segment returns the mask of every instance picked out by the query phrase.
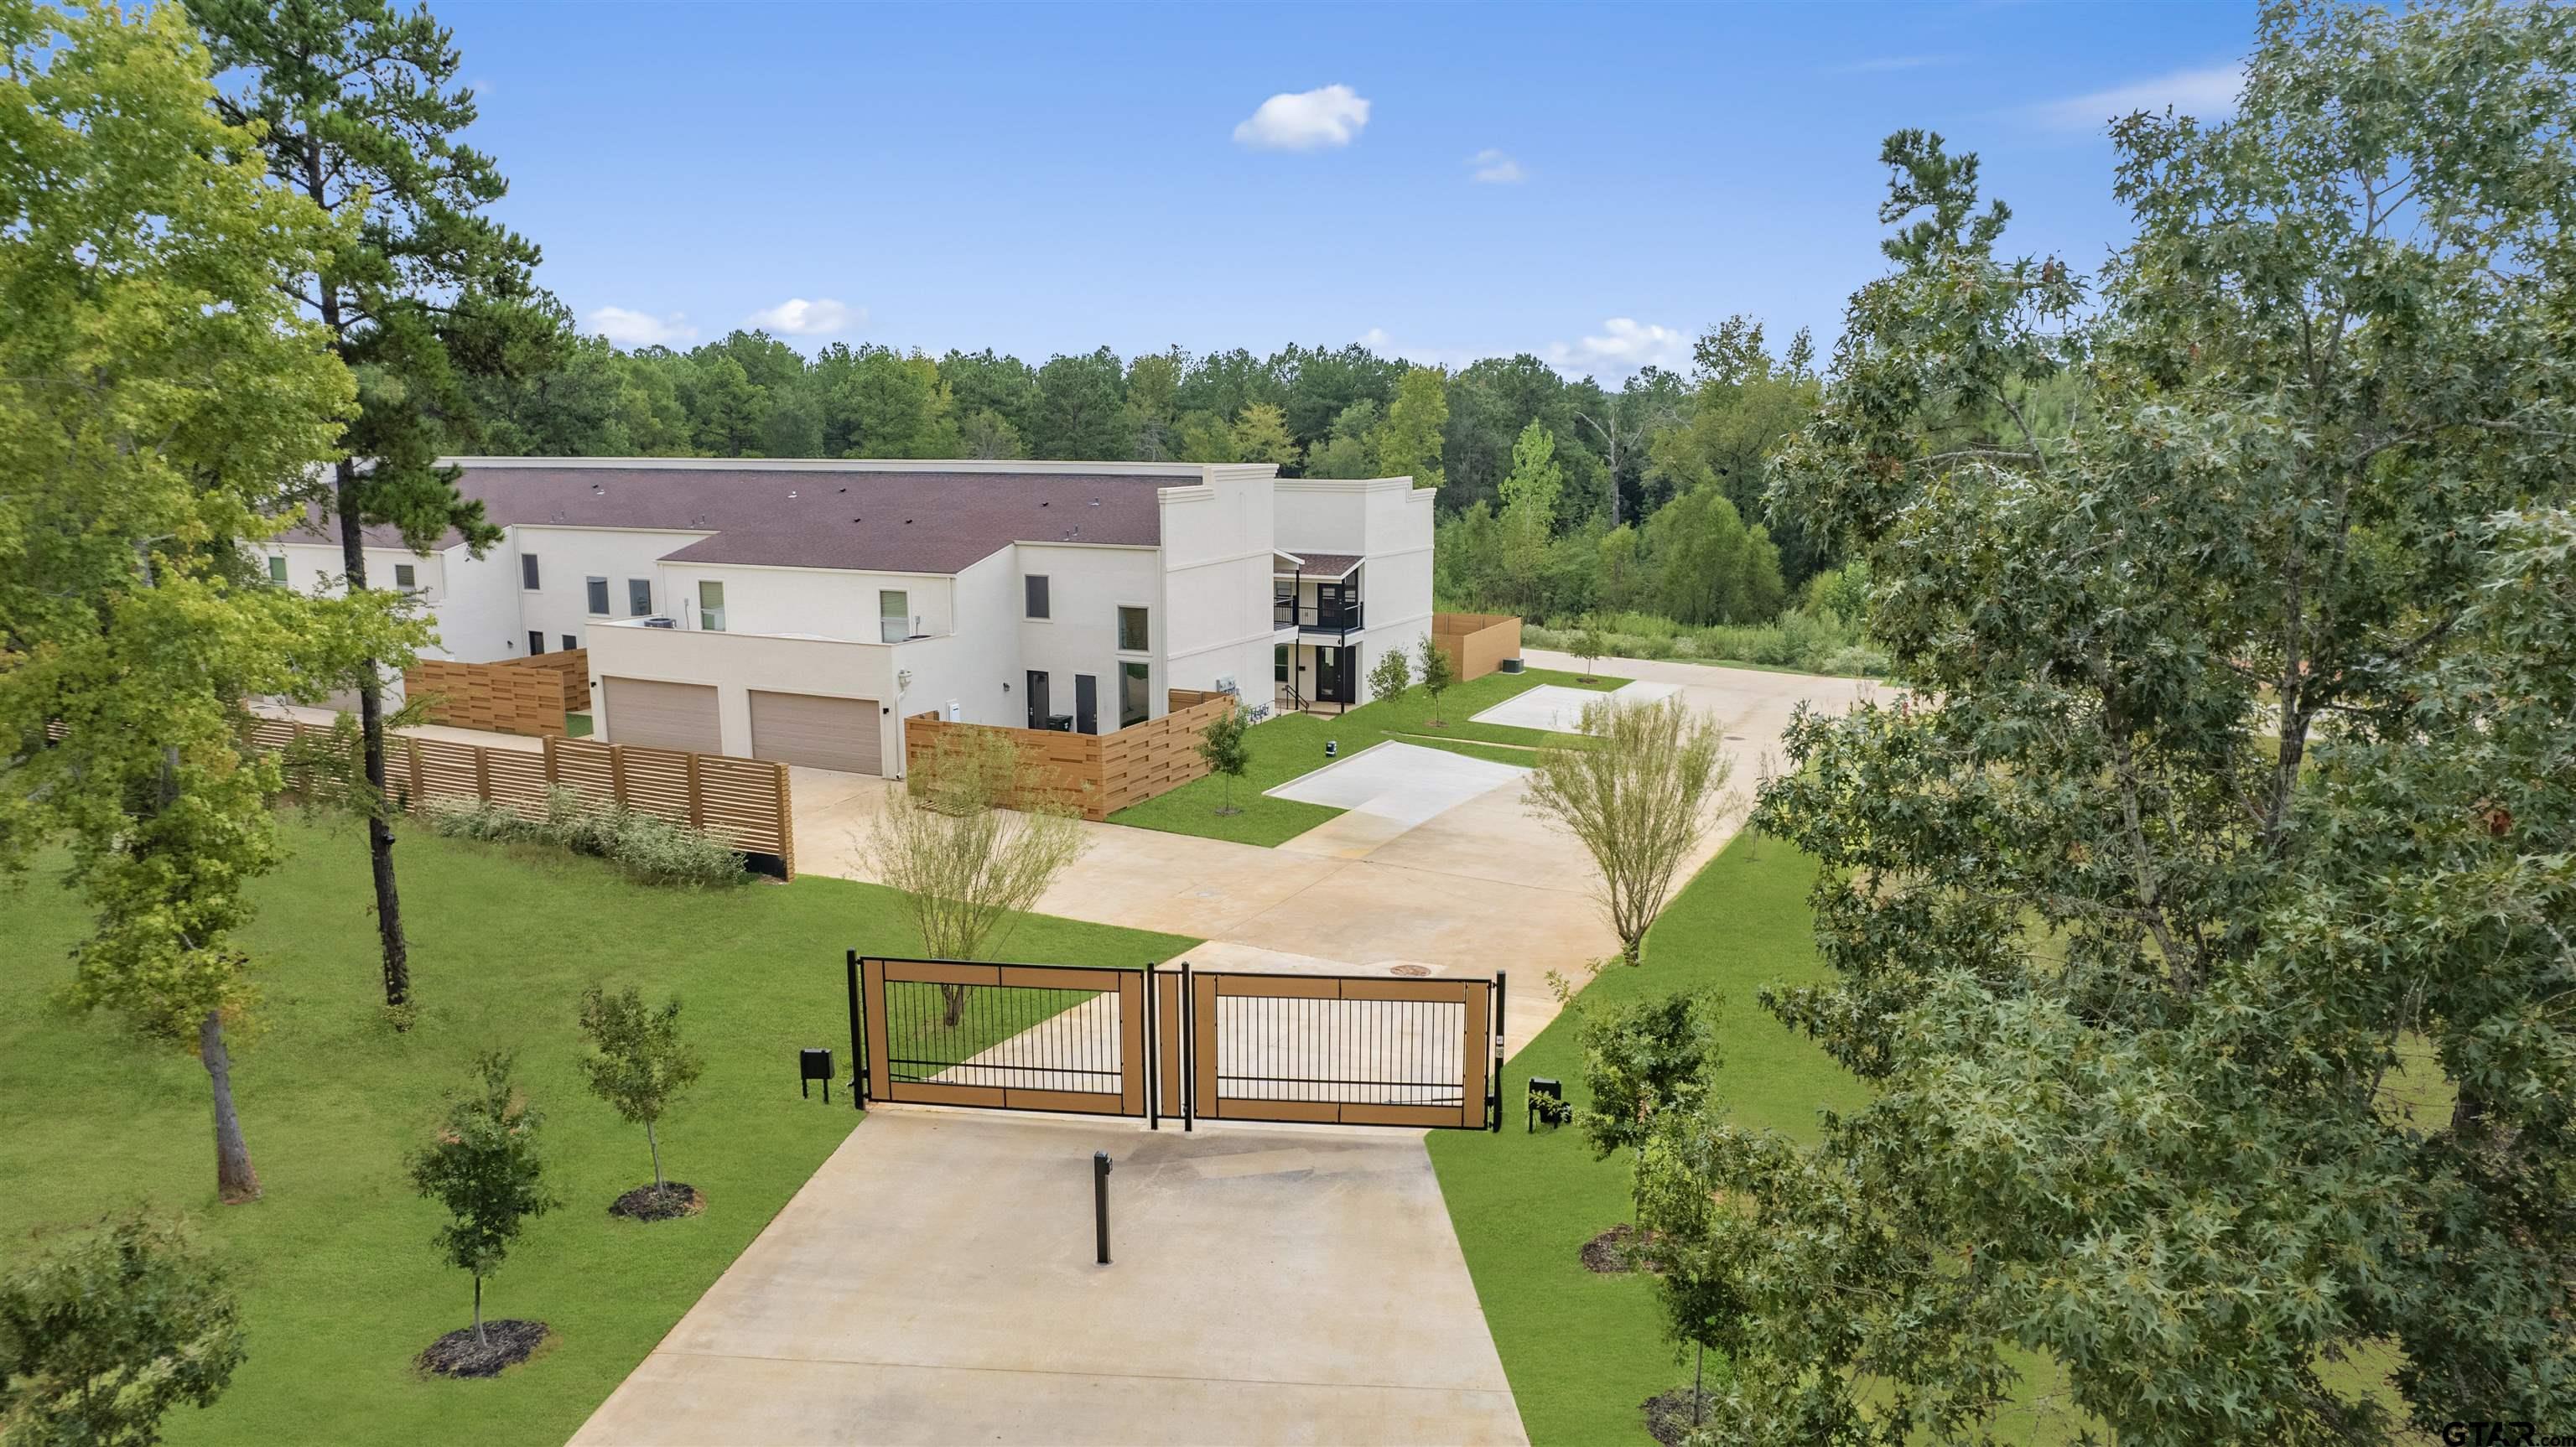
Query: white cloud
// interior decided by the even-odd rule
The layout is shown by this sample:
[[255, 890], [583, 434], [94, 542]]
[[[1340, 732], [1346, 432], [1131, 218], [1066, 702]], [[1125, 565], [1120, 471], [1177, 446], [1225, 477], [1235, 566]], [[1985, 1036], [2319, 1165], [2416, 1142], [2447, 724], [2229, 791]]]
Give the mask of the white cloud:
[[616, 346], [631, 347], [684, 343], [696, 339], [699, 331], [688, 323], [685, 314], [676, 312], [663, 317], [615, 306], [604, 306], [589, 312], [583, 321], [590, 331], [604, 337]]
[[1256, 149], [1305, 150], [1346, 145], [1356, 138], [1369, 119], [1372, 104], [1346, 85], [1335, 84], [1300, 93], [1283, 93], [1270, 97], [1248, 118], [1233, 128], [1234, 141]]
[[1373, 351], [1384, 352], [1392, 345], [1392, 337], [1383, 328], [1372, 327], [1356, 339], [1358, 345], [1368, 348]]
[[2141, 111], [2161, 112], [2168, 107], [2207, 122], [2223, 119], [2234, 114], [2244, 78], [2241, 66], [2231, 63], [2180, 70], [2119, 86], [2032, 107], [2029, 113], [2044, 126], [2067, 131], [2100, 131], [2111, 120]]
[[1573, 344], [1554, 342], [1544, 352], [1545, 359], [1558, 370], [1574, 375], [1603, 374], [1621, 378], [1651, 365], [1677, 370], [1689, 361], [1692, 340], [1684, 333], [1664, 326], [1621, 317], [1605, 320], [1602, 335], [1586, 335]]
[[1526, 172], [1517, 160], [1500, 150], [1488, 148], [1471, 157], [1468, 163], [1473, 170], [1473, 178], [1476, 182], [1505, 184], [1518, 183], [1526, 178]]
[[790, 336], [817, 336], [838, 334], [864, 327], [867, 319], [866, 308], [852, 307], [837, 300], [792, 298], [782, 303], [756, 312], [746, 319], [746, 325]]

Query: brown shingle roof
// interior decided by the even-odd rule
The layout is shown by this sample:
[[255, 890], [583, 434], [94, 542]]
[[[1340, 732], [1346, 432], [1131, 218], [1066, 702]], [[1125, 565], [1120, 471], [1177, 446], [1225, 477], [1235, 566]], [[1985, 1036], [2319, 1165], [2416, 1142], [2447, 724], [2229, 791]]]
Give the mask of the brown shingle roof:
[[[477, 466], [467, 463], [458, 487], [466, 497], [480, 499], [495, 524], [608, 527], [712, 533], [665, 556], [675, 561], [952, 574], [1015, 541], [1158, 545], [1160, 487], [1190, 485], [1188, 477], [1100, 473], [726, 468]], [[402, 545], [390, 529], [369, 528], [368, 543], [388, 548]]]
[[[1364, 560], [1362, 555], [1286, 550], [1274, 560], [1274, 575], [1278, 577], [1302, 576], [1306, 578], [1330, 580], [1346, 576]], [[1302, 559], [1302, 564], [1289, 562], [1291, 558]]]

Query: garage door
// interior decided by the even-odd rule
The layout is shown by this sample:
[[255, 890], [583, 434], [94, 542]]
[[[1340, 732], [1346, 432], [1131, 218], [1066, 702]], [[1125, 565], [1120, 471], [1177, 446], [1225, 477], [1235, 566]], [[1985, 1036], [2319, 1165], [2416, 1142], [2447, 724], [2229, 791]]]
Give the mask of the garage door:
[[611, 677], [603, 679], [610, 742], [618, 744], [673, 748], [708, 753], [722, 752], [716, 687]]
[[876, 700], [836, 698], [777, 692], [753, 691], [749, 694], [753, 757], [809, 767], [867, 774], [881, 774], [881, 707]]

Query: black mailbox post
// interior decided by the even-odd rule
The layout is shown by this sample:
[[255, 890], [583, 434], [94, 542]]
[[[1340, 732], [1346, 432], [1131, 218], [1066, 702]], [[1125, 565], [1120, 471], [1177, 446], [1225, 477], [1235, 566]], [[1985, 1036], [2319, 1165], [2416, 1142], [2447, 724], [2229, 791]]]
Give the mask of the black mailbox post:
[[829, 1048], [808, 1048], [800, 1050], [800, 1097], [810, 1098], [810, 1083], [819, 1080], [823, 1085], [825, 1102], [829, 1103], [829, 1091], [833, 1073], [833, 1054]]

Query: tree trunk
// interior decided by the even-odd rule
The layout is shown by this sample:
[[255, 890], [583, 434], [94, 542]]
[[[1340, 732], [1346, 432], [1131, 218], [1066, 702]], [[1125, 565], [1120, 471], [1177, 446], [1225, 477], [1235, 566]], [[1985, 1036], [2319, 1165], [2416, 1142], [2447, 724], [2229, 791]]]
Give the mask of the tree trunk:
[[228, 1051], [222, 1037], [220, 1014], [211, 1010], [200, 1022], [200, 1058], [210, 1078], [218, 1170], [218, 1196], [224, 1204], [241, 1204], [260, 1198], [261, 1189], [241, 1132], [230, 1086]]
[[[359, 674], [360, 716], [365, 777], [371, 793], [367, 830], [387, 1006], [402, 1007], [410, 1000], [407, 948], [401, 924], [401, 911], [392, 853], [395, 838], [383, 811], [390, 807], [381, 682], [375, 660], [365, 661]], [[347, 587], [353, 592], [367, 587], [363, 554], [363, 530], [352, 498], [356, 480], [355, 464], [345, 459], [338, 466], [338, 490], [334, 505], [338, 511]]]
[[482, 1289], [481, 1278], [479, 1274], [473, 1276], [473, 1328], [478, 1345], [486, 1343], [481, 1307]]
[[943, 999], [943, 1028], [955, 1028], [960, 1022], [966, 998], [966, 986], [943, 983], [940, 987]]
[[664, 1187], [665, 1183], [658, 1155], [658, 1145], [653, 1121], [648, 1118], [645, 1122], [648, 1136], [648, 1146], [652, 1153], [656, 1192], [659, 1193]]

